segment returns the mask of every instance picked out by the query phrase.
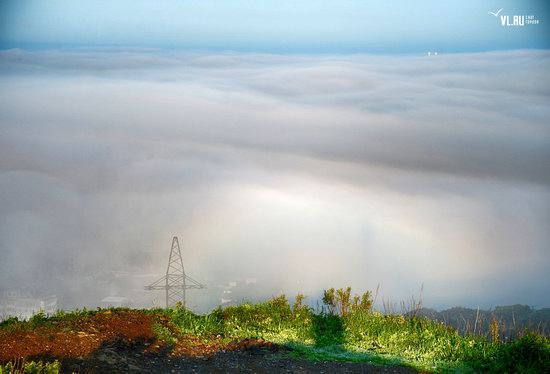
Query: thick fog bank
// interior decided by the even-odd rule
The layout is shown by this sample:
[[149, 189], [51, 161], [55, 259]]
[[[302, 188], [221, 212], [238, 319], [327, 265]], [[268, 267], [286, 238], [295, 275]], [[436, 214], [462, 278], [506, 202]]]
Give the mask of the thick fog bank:
[[191, 54], [156, 51], [0, 51], [0, 287], [4, 290], [28, 290], [41, 295], [57, 294], [61, 307], [96, 306], [107, 296], [123, 296], [133, 305], [163, 305], [163, 292], [144, 291], [142, 287], [164, 274], [172, 236], [179, 235], [187, 273], [210, 288], [189, 293], [189, 305], [203, 311], [224, 301], [263, 298], [283, 292], [292, 296], [299, 291], [317, 298], [323, 288], [351, 285], [359, 292], [380, 285], [381, 299], [406, 300], [424, 284], [424, 304], [437, 307], [515, 304], [550, 306], [550, 208], [550, 52], [524, 51], [429, 56], [297, 56], [242, 54]]

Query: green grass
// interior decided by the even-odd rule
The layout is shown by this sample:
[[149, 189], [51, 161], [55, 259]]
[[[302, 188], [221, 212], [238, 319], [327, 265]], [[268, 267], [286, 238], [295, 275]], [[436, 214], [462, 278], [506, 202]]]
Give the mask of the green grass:
[[450, 372], [539, 373], [550, 372], [550, 344], [546, 338], [530, 333], [512, 343], [493, 343], [482, 336], [461, 336], [453, 329], [425, 318], [406, 318], [401, 315], [385, 315], [365, 310], [350, 311], [344, 316], [316, 312], [305, 306], [293, 309], [283, 296], [266, 302], [255, 304], [247, 303], [237, 306], [216, 309], [208, 314], [198, 315], [186, 310], [177, 308], [163, 310], [182, 333], [204, 337], [219, 336], [226, 340], [236, 340], [250, 338], [262, 338], [291, 347], [293, 355], [315, 360], [367, 361], [382, 365], [393, 364], [405, 365], [420, 370], [434, 372]]
[[[468, 373], [472, 372], [503, 373], [550, 373], [550, 344], [547, 338], [530, 333], [510, 343], [492, 342], [483, 336], [461, 336], [455, 330], [440, 323], [420, 317], [407, 318], [401, 315], [385, 315], [363, 308], [350, 308], [343, 313], [341, 307], [338, 314], [321, 312], [317, 313], [300, 302], [291, 306], [284, 295], [262, 303], [245, 303], [241, 305], [215, 309], [209, 313], [200, 315], [182, 308], [139, 310], [143, 313], [163, 314], [169, 317], [179, 334], [160, 324], [155, 324], [154, 329], [158, 336], [170, 344], [175, 344], [180, 334], [196, 336], [206, 341], [214, 338], [229, 341], [251, 338], [260, 338], [284, 345], [291, 349], [291, 355], [314, 360], [366, 361], [382, 365], [403, 365], [430, 372]], [[70, 313], [60, 312], [50, 317], [38, 315], [24, 322], [11, 319], [0, 323], [2, 329], [28, 329], [56, 324], [62, 321], [76, 321], [104, 310], [82, 310]], [[116, 308], [112, 310], [115, 314], [127, 310]]]
[[58, 361], [47, 363], [37, 362], [31, 361], [23, 363], [20, 364], [8, 363], [5, 365], [0, 365], [0, 374], [56, 374], [60, 372], [61, 366]]

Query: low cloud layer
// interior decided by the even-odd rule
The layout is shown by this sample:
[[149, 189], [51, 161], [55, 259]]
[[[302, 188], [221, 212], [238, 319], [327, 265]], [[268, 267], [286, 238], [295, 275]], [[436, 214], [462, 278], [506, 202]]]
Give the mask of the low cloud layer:
[[[73, 296], [81, 289], [93, 289], [98, 296], [136, 291], [165, 269], [171, 236], [179, 234], [189, 275], [210, 285], [209, 291], [190, 294], [190, 303], [199, 309], [218, 304], [221, 287], [231, 281], [257, 280], [257, 288], [247, 297], [267, 297], [281, 291], [293, 294], [299, 291], [315, 296], [325, 287], [351, 285], [359, 290], [372, 289], [380, 282], [382, 296], [398, 300], [409, 297], [425, 284], [425, 304], [436, 306], [520, 303], [549, 307], [550, 171], [550, 86], [550, 52], [524, 51], [428, 56], [292, 56], [241, 54], [198, 54], [145, 50], [125, 51], [8, 51], [0, 52], [0, 283], [7, 288], [36, 288], [65, 296], [69, 305], [90, 305], [86, 295]], [[128, 270], [134, 277], [122, 289], [98, 281], [106, 270]], [[163, 297], [143, 292], [140, 302], [147, 304]]]

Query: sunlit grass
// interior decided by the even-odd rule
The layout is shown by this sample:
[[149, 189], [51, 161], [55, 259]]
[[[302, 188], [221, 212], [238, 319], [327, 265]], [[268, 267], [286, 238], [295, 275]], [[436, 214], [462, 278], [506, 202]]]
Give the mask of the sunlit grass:
[[440, 372], [518, 372], [550, 372], [550, 344], [546, 338], [528, 333], [513, 343], [492, 342], [483, 336], [461, 336], [456, 330], [441, 323], [421, 317], [408, 318], [402, 315], [384, 315], [364, 308], [346, 310], [344, 315], [334, 314], [339, 309], [335, 305], [329, 313], [315, 313], [311, 308], [301, 305], [291, 306], [283, 295], [267, 302], [219, 308], [205, 315], [198, 315], [180, 308], [168, 309], [164, 311], [182, 333], [206, 337], [215, 336], [228, 340], [260, 338], [290, 347], [292, 355], [319, 360], [366, 361], [381, 365], [396, 364], [409, 366], [423, 371]]
[[27, 362], [17, 362], [13, 363], [11, 362], [4, 365], [0, 365], [0, 374], [56, 374], [60, 372], [61, 368], [61, 364], [57, 361], [49, 363], [38, 362], [32, 361]]

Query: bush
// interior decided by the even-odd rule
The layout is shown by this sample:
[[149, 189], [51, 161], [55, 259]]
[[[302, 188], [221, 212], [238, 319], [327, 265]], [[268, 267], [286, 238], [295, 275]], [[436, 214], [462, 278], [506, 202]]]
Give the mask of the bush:
[[531, 333], [529, 333], [521, 338], [510, 343], [494, 345], [495, 353], [489, 363], [488, 368], [490, 372], [499, 373], [550, 373], [550, 346], [548, 341], [545, 337]]
[[357, 312], [362, 311], [367, 312], [371, 310], [373, 303], [371, 291], [367, 291], [361, 295], [355, 295], [351, 299], [351, 287], [337, 289], [331, 288], [324, 291], [322, 300], [327, 309], [327, 314], [334, 314], [336, 311], [340, 316], [344, 317], [351, 312]]
[[61, 364], [57, 361], [46, 363], [30, 361], [25, 363], [21, 365], [16, 365], [10, 362], [5, 365], [0, 365], [0, 374], [58, 374], [61, 368]]

